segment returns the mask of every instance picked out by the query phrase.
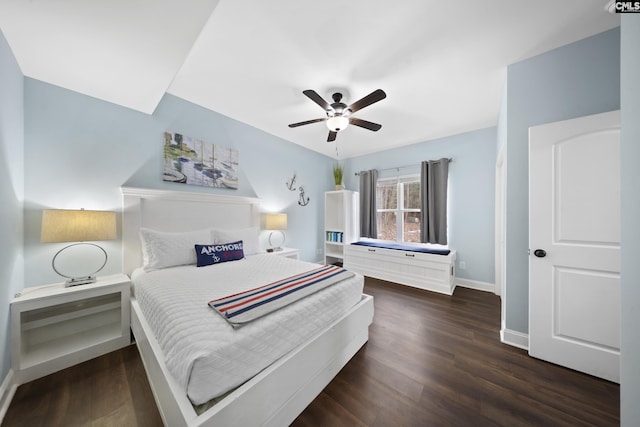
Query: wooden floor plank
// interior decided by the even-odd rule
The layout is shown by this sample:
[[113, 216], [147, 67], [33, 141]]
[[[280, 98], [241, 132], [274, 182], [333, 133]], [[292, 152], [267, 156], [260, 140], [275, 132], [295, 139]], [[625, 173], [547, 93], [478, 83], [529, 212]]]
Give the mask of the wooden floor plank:
[[[452, 297], [432, 293], [368, 278], [364, 291], [374, 296], [375, 314], [369, 342], [338, 375], [322, 394], [335, 394], [334, 385], [359, 391], [353, 393], [346, 408], [359, 408], [358, 399], [363, 399], [362, 405], [375, 405], [375, 421], [361, 417], [359, 409], [351, 413], [368, 426], [460, 425], [491, 426], [587, 425], [602, 426], [619, 426], [619, 386], [615, 384], [529, 357], [527, 352], [501, 343], [499, 339], [500, 317], [500, 298], [492, 294], [458, 287]], [[394, 381], [406, 376], [422, 386], [420, 402], [396, 386]], [[371, 375], [372, 380], [383, 385], [376, 388], [362, 379], [362, 375]], [[322, 413], [330, 413], [333, 409], [325, 403]], [[324, 423], [324, 417], [317, 418], [318, 426]], [[315, 407], [314, 401], [306, 411]]]
[[[463, 425], [486, 426], [619, 426], [619, 386], [615, 384], [529, 357], [527, 352], [501, 343], [499, 339], [500, 317], [500, 299], [493, 294], [458, 287], [452, 297], [367, 278], [364, 292], [374, 296], [375, 313], [369, 341], [325, 389], [293, 423], [294, 427], [309, 426], [459, 426]], [[73, 426], [118, 426], [153, 427], [162, 425], [137, 349], [131, 346], [19, 387], [3, 422], [2, 427]]]

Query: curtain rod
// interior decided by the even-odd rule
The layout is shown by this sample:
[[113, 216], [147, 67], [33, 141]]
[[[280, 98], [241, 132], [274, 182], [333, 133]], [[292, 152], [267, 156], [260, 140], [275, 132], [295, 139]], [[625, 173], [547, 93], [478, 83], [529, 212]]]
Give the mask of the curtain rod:
[[[415, 167], [421, 166], [421, 164], [410, 164], [412, 165], [407, 165], [389, 168], [379, 169], [378, 171], [397, 170], [406, 168]], [[449, 163], [453, 162], [453, 160], [452, 158], [448, 158]], [[355, 172], [354, 176], [359, 176], [359, 172]]]

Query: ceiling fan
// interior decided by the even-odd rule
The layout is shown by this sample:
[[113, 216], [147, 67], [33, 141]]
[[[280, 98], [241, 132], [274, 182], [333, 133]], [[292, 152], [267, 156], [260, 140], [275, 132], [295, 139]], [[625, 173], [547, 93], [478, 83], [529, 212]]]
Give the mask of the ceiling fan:
[[382, 125], [350, 116], [352, 114], [361, 109], [386, 98], [386, 94], [382, 89], [378, 89], [373, 92], [348, 106], [341, 102], [343, 95], [337, 92], [332, 95], [333, 102], [331, 105], [321, 97], [318, 93], [313, 90], [304, 90], [303, 93], [305, 95], [325, 110], [326, 118], [320, 118], [291, 124], [287, 125], [292, 128], [304, 125], [325, 121], [330, 131], [326, 142], [331, 142], [335, 140], [338, 132], [344, 129], [350, 124], [374, 131], [381, 129]]

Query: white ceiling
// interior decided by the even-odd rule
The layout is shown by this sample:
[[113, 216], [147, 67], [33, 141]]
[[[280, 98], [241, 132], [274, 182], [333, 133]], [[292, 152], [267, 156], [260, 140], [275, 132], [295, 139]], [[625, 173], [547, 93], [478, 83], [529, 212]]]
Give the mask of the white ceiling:
[[[167, 92], [328, 156], [344, 158], [496, 125], [508, 65], [619, 25], [619, 17], [605, 11], [606, 0], [459, 0], [455, 2], [430, 0], [320, 0], [188, 0], [0, 0], [0, 27], [26, 76], [150, 114]], [[329, 102], [334, 91], [341, 91], [347, 105], [381, 87], [388, 98], [357, 112], [354, 116], [383, 125], [378, 133], [352, 126], [339, 133], [336, 143], [326, 143], [328, 131], [323, 122], [291, 129], [287, 124], [325, 116], [323, 110], [301, 93], [306, 89], [314, 89]]]

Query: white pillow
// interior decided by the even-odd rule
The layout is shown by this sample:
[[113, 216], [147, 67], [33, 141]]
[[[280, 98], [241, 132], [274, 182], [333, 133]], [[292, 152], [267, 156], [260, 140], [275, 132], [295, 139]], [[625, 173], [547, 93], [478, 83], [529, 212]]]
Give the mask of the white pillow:
[[242, 239], [244, 252], [245, 256], [256, 254], [260, 252], [259, 237], [260, 229], [257, 227], [250, 227], [248, 228], [227, 230], [225, 229], [216, 229], [213, 231], [214, 241], [217, 244], [234, 242]]
[[143, 267], [145, 271], [149, 271], [164, 268], [182, 265], [196, 264], [195, 244], [206, 244], [211, 242], [211, 229], [207, 229], [184, 232], [166, 232], [154, 230], [146, 228], [140, 228], [140, 234], [143, 256]]

